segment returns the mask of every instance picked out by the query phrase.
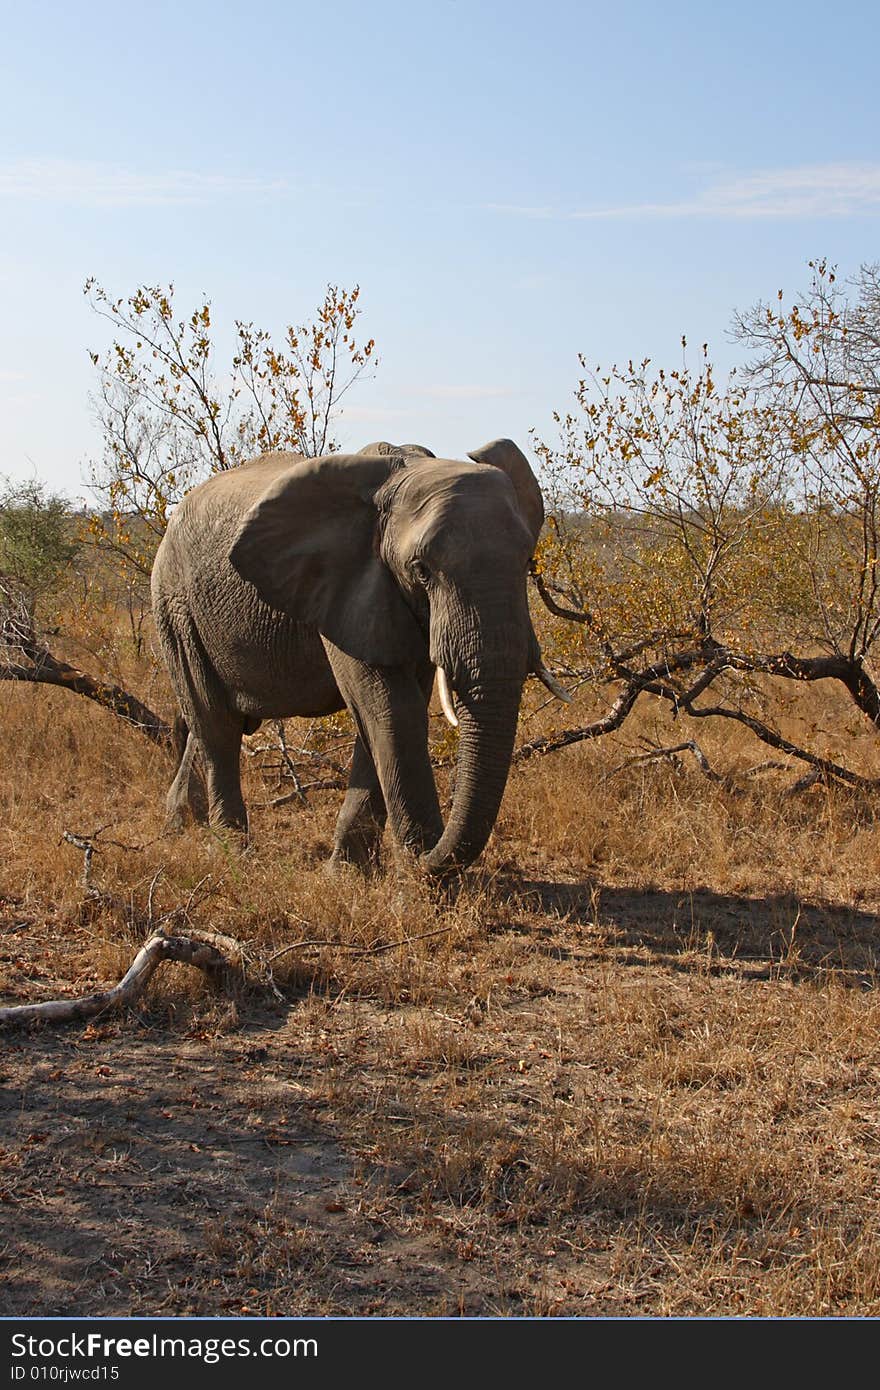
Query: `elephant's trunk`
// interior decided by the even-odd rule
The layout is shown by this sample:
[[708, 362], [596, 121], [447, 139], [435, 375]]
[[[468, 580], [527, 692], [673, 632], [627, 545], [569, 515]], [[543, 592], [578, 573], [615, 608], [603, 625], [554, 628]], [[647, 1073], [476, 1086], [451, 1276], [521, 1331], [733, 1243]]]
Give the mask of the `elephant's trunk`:
[[516, 679], [497, 680], [487, 687], [475, 688], [458, 697], [457, 712], [460, 726], [458, 755], [453, 802], [445, 828], [439, 840], [421, 859], [424, 868], [433, 876], [443, 876], [466, 867], [479, 855], [488, 840], [500, 806], [507, 779], [516, 731], [522, 682]]

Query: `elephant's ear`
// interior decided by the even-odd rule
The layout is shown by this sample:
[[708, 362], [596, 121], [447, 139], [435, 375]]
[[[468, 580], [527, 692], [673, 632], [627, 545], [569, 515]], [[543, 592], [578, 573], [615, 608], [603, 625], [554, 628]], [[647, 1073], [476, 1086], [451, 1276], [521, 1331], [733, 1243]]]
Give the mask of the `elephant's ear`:
[[376, 441], [362, 447], [358, 452], [358, 456], [379, 456], [386, 457], [400, 453], [400, 449], [387, 441]]
[[542, 494], [536, 478], [525, 456], [511, 439], [502, 438], [491, 442], [470, 453], [468, 457], [477, 463], [490, 465], [499, 468], [509, 476], [516, 492], [523, 518], [536, 544], [544, 519], [544, 508]]
[[397, 454], [402, 455], [404, 459], [415, 458], [427, 458], [432, 459], [437, 456], [424, 446], [415, 444], [409, 444], [397, 446], [385, 441], [379, 441], [366, 445], [357, 452], [361, 455], [388, 455]]
[[422, 458], [433, 459], [437, 457], [432, 451], [425, 446], [417, 444], [406, 444], [400, 446], [400, 450], [407, 459], [413, 458], [418, 459]]
[[345, 653], [373, 665], [394, 665], [409, 660], [425, 640], [390, 571], [379, 558], [376, 537], [378, 514], [372, 497], [401, 463], [399, 456], [332, 455], [321, 459], [298, 462], [273, 482], [246, 513], [229, 557], [236, 571], [254, 586], [264, 601], [295, 620], [315, 627]]

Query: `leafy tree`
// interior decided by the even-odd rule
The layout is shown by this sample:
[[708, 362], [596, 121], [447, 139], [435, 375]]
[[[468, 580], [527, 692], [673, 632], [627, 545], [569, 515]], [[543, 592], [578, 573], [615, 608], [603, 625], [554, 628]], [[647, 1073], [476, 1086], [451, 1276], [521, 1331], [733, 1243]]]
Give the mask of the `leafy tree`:
[[31, 617], [39, 599], [48, 597], [62, 583], [78, 549], [78, 542], [75, 536], [75, 523], [69, 502], [60, 496], [49, 494], [39, 482], [15, 483], [7, 479], [0, 489], [0, 581], [7, 592], [19, 595]]
[[[826, 261], [811, 262], [810, 288], [786, 309], [781, 291], [775, 305], [759, 304], [735, 319], [735, 336], [755, 353], [744, 374], [755, 396], [771, 411], [789, 454], [800, 503], [809, 521], [807, 580], [814, 599], [816, 622], [811, 636], [818, 647], [851, 664], [864, 678], [862, 683], [867, 693], [872, 655], [880, 632], [880, 589], [877, 582], [880, 559], [880, 266], [865, 266], [846, 288]], [[880, 706], [873, 699], [863, 710], [880, 723]]]
[[704, 345], [700, 369], [652, 370], [648, 360], [604, 373], [586, 368], [575, 393], [575, 410], [557, 418], [562, 442], [555, 448], [538, 443], [556, 505], [542, 563], [548, 570], [565, 574], [570, 597], [580, 611], [592, 610], [587, 630], [605, 656], [635, 643], [652, 661], [680, 642], [742, 641], [758, 610], [766, 612], [766, 595], [754, 592], [757, 573], [766, 583], [768, 566], [761, 563], [785, 510], [783, 467], [766, 414], [754, 408], [734, 382], [720, 389]]
[[615, 693], [607, 713], [592, 724], [533, 741], [522, 752], [541, 751], [619, 728], [643, 692], [659, 696], [693, 718], [722, 718], [744, 724], [766, 743], [806, 762], [819, 775], [861, 785], [868, 780], [815, 750], [796, 746], [769, 723], [761, 708], [759, 675], [839, 682], [874, 726], [880, 726], [880, 696], [870, 660], [880, 629], [877, 569], [880, 528], [880, 297], [877, 271], [862, 271], [854, 303], [842, 295], [826, 265], [817, 263], [810, 292], [788, 311], [760, 306], [737, 319], [737, 333], [759, 351], [748, 367], [719, 388], [705, 347], [699, 369], [652, 370], [649, 361], [604, 373], [583, 366], [573, 411], [557, 418], [561, 438], [557, 447], [536, 443], [557, 494], [551, 526], [536, 566], [535, 584], [555, 619], [555, 657], [577, 680], [607, 683]]
[[312, 321], [285, 329], [281, 345], [251, 323], [235, 321], [235, 350], [226, 366], [217, 363], [210, 301], [204, 300], [187, 314], [175, 311], [173, 286], [139, 286], [130, 297], [114, 299], [92, 278], [84, 288], [96, 313], [110, 323], [114, 334], [109, 350], [89, 353], [100, 375], [95, 407], [104, 442], [103, 457], [92, 471], [92, 487], [102, 507], [92, 520], [92, 536], [101, 549], [115, 554], [125, 575], [147, 577], [172, 507], [197, 483], [260, 452], [281, 449], [314, 456], [337, 448], [332, 432], [344, 396], [375, 361], [373, 339], [359, 343], [355, 335], [360, 291], [329, 285]]

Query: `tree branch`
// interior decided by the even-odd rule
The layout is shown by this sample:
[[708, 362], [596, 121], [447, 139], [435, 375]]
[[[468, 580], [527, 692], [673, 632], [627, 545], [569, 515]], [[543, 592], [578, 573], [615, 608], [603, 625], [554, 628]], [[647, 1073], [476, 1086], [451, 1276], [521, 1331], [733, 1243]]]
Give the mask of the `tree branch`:
[[100, 681], [55, 656], [38, 636], [31, 606], [24, 595], [9, 585], [0, 583], [0, 679], [36, 684], [48, 684], [83, 695], [108, 709], [161, 746], [171, 746], [173, 732], [166, 723], [136, 696], [113, 683]]
[[[99, 681], [56, 657], [31, 635], [25, 640], [5, 641], [6, 651], [0, 650], [0, 680], [11, 680], [37, 684], [48, 684], [80, 694], [109, 710], [161, 747], [171, 746], [171, 729], [161, 718], [137, 697], [115, 684]], [[16, 662], [8, 652], [16, 647], [26, 660]]]

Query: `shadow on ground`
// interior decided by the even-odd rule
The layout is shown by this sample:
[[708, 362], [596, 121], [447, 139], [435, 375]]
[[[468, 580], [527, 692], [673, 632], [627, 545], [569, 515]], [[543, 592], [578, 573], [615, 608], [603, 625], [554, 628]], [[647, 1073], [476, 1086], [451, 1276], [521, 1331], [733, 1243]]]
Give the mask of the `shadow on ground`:
[[4, 1038], [0, 1078], [0, 1303], [6, 1316], [256, 1315], [452, 1311], [474, 1300], [451, 1260], [429, 1240], [391, 1241], [389, 1229], [360, 1198], [366, 1183], [335, 1125], [322, 1122], [314, 1058], [308, 1067], [295, 1049], [296, 1017], [276, 1015], [229, 1036], [202, 1041], [176, 1038], [132, 1015], [104, 1025]]
[[510, 877], [495, 882], [511, 904], [558, 921], [592, 929], [595, 951], [626, 964], [663, 963], [677, 969], [734, 969], [744, 978], [767, 978], [784, 968], [791, 976], [809, 978], [833, 972], [846, 984], [874, 988], [880, 956], [880, 915], [855, 908], [800, 901], [789, 894], [757, 898], [716, 893], [706, 889], [682, 892], [603, 886], [592, 881], [570, 882]]

